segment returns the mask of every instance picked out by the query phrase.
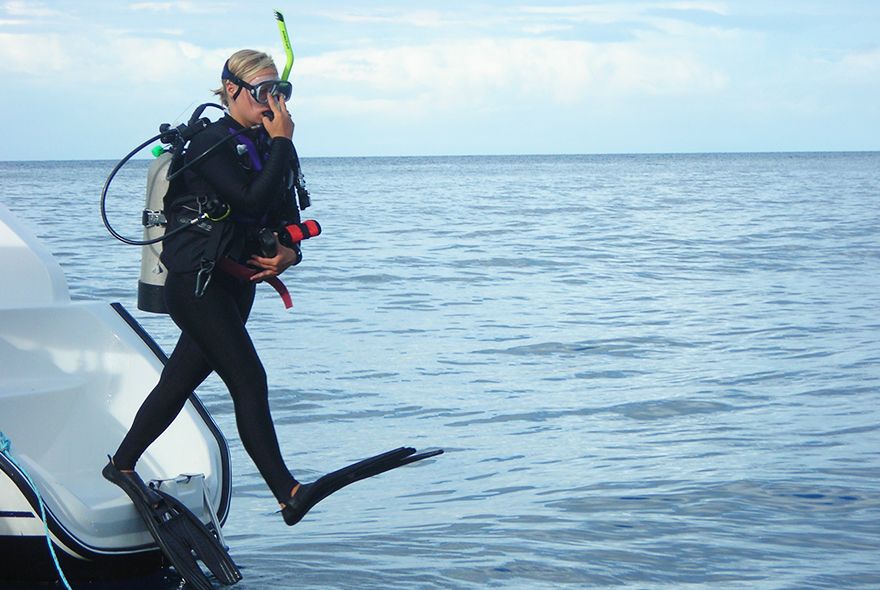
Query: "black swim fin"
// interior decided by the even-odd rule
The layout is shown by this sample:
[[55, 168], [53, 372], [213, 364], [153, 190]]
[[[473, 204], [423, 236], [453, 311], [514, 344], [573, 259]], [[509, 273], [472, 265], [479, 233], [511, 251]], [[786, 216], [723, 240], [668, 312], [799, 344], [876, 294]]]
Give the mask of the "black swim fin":
[[350, 484], [414, 462], [443, 454], [443, 449], [418, 453], [415, 448], [407, 447], [402, 447], [363, 460], [323, 476], [310, 484], [301, 484], [294, 495], [286, 501], [285, 506], [281, 512], [286, 524], [291, 526], [299, 522], [312, 507], [330, 495]]
[[242, 579], [242, 575], [215, 533], [204, 524], [184, 505], [171, 495], [147, 486], [136, 472], [123, 472], [116, 468], [111, 460], [102, 472], [104, 478], [120, 487], [130, 498], [154, 540], [180, 576], [197, 590], [211, 590], [214, 586], [196, 561], [200, 559], [222, 585], [232, 585]]

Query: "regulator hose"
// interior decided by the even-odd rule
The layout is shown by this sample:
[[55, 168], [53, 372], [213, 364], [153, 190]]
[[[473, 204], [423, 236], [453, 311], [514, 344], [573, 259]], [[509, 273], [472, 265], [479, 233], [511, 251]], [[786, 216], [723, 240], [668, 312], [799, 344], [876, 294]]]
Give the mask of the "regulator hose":
[[[220, 105], [205, 103], [197, 108], [187, 124], [183, 124], [173, 128], [167, 124], [160, 125], [160, 132], [145, 141], [132, 150], [116, 164], [106, 179], [100, 196], [100, 211], [103, 224], [111, 235], [119, 241], [129, 245], [142, 246], [154, 244], [185, 230], [208, 217], [207, 213], [202, 213], [187, 224], [167, 232], [163, 235], [149, 240], [137, 240], [125, 237], [113, 228], [107, 216], [106, 205], [107, 196], [112, 182], [116, 175], [135, 155], [154, 142], [160, 139], [163, 143], [172, 145], [173, 157], [178, 157], [186, 144], [194, 135], [205, 128], [211, 122], [206, 118], [198, 118], [205, 109], [210, 106], [222, 109]], [[224, 143], [239, 136], [243, 132], [261, 127], [256, 125], [225, 137], [211, 146], [203, 153], [191, 161], [184, 164], [167, 176], [167, 180], [171, 181], [187, 169], [199, 162]]]

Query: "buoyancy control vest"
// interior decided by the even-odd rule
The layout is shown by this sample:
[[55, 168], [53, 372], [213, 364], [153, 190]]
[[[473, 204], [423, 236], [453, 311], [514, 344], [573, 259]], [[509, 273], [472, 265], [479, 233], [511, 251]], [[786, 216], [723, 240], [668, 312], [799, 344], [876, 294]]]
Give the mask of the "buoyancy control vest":
[[[198, 166], [215, 150], [228, 150], [251, 179], [262, 171], [268, 157], [268, 142], [248, 137], [248, 131], [226, 116], [213, 123], [198, 118], [206, 105], [201, 105], [187, 125], [178, 127], [173, 134], [161, 139], [169, 146], [150, 166], [147, 177], [146, 205], [144, 213], [144, 241], [138, 291], [138, 308], [148, 312], [166, 313], [163, 290], [167, 272], [198, 272], [197, 294], [207, 288], [216, 262], [223, 257], [242, 260], [259, 248], [260, 231], [266, 228], [278, 229], [301, 221], [300, 210], [310, 206], [310, 197], [305, 185], [295, 148], [290, 144], [290, 153], [278, 178], [277, 195], [261, 215], [255, 216], [235, 211], [220, 199]], [[200, 144], [209, 146], [198, 154], [190, 150], [190, 142], [198, 134]], [[269, 238], [274, 246], [274, 238], [270, 232]], [[299, 252], [298, 243], [293, 246]]]

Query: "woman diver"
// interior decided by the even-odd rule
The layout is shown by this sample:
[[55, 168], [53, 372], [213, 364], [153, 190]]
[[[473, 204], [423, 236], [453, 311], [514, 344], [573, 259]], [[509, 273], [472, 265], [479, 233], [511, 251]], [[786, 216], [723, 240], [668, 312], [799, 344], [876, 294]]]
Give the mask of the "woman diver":
[[[227, 206], [228, 218], [209, 227], [211, 231], [187, 230], [166, 238], [161, 259], [168, 270], [164, 291], [166, 309], [182, 332], [158, 382], [140, 408], [131, 427], [112, 458], [111, 465], [126, 477], [149, 445], [159, 437], [181, 411], [190, 394], [215, 370], [231, 393], [240, 440], [279, 503], [289, 512], [286, 504], [300, 487], [282, 458], [269, 408], [267, 376], [245, 326], [254, 300], [256, 282], [279, 275], [300, 260], [298, 251], [278, 243], [275, 256], [264, 257], [254, 236], [261, 227], [275, 227], [300, 221], [291, 182], [293, 155], [292, 135], [295, 126], [285, 104], [290, 97], [290, 83], [281, 83], [271, 57], [261, 52], [244, 49], [233, 54], [223, 67], [222, 86], [214, 91], [227, 110], [225, 115], [192, 138], [184, 158], [188, 164], [211, 149], [210, 153], [182, 173], [186, 195], [211, 195]], [[258, 269], [248, 280], [242, 280], [212, 266], [222, 256]], [[195, 204], [166, 202], [170, 207], [168, 234]], [[212, 234], [223, 232], [218, 244], [212, 244]], [[231, 134], [239, 135], [231, 141], [221, 142]]]
[[[300, 222], [299, 203], [303, 208], [308, 197], [301, 184], [298, 161], [292, 142], [294, 124], [285, 104], [291, 95], [291, 84], [280, 79], [271, 57], [261, 52], [243, 49], [233, 54], [223, 66], [222, 86], [215, 91], [226, 109], [224, 116], [191, 137], [180, 167], [182, 182], [173, 183], [164, 203], [168, 224], [161, 258], [168, 271], [164, 291], [165, 306], [182, 333], [157, 383], [140, 408], [131, 427], [103, 472], [104, 477], [123, 488], [134, 501], [149, 497], [134, 467], [149, 445], [159, 437], [181, 411], [190, 394], [214, 371], [219, 375], [230, 392], [241, 442], [281, 507], [282, 516], [288, 525], [296, 524], [318, 502], [348, 484], [443, 452], [439, 450], [420, 453], [408, 446], [384, 453], [328, 474], [311, 483], [300, 484], [284, 464], [270, 412], [266, 373], [246, 328], [258, 280], [271, 281], [301, 259], [297, 244], [284, 245], [270, 232], [272, 254], [266, 252], [266, 228], [277, 228]], [[191, 224], [189, 230], [177, 231], [207, 210], [210, 220]]]

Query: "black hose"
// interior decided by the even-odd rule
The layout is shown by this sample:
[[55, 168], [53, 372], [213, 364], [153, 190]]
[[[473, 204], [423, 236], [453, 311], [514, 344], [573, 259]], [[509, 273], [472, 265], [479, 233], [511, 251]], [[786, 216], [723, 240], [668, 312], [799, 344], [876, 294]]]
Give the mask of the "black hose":
[[[164, 236], [150, 240], [133, 240], [123, 236], [113, 229], [107, 216], [106, 209], [106, 199], [110, 185], [115, 176], [124, 165], [136, 154], [146, 147], [154, 142], [168, 132], [161, 132], [145, 141], [130, 152], [118, 162], [106, 179], [101, 193], [100, 204], [101, 217], [104, 224], [108, 231], [113, 237], [122, 242], [131, 245], [142, 246], [157, 243], [172, 233], [170, 232]], [[177, 230], [187, 228], [185, 226]]]
[[[186, 229], [203, 218], [202, 216], [196, 218], [189, 224], [181, 226], [158, 237], [148, 240], [134, 240], [121, 235], [112, 227], [107, 216], [106, 207], [106, 201], [110, 185], [118, 172], [135, 155], [152, 143], [161, 138], [164, 143], [173, 143], [175, 151], [182, 148], [184, 142], [188, 140], [188, 128], [199, 121], [198, 117], [206, 107], [211, 106], [223, 109], [218, 105], [211, 103], [206, 103], [198, 107], [186, 125], [175, 128], [166, 127], [156, 135], [148, 139], [132, 150], [117, 163], [106, 179], [101, 193], [100, 204], [101, 217], [104, 225], [113, 237], [126, 244], [140, 246], [155, 244]], [[192, 161], [185, 164], [166, 177], [171, 181], [184, 171], [200, 161], [228, 140], [237, 137], [241, 132], [249, 130], [245, 129], [240, 132], [228, 136], [217, 142]], [[207, 124], [206, 120], [203, 126]]]

